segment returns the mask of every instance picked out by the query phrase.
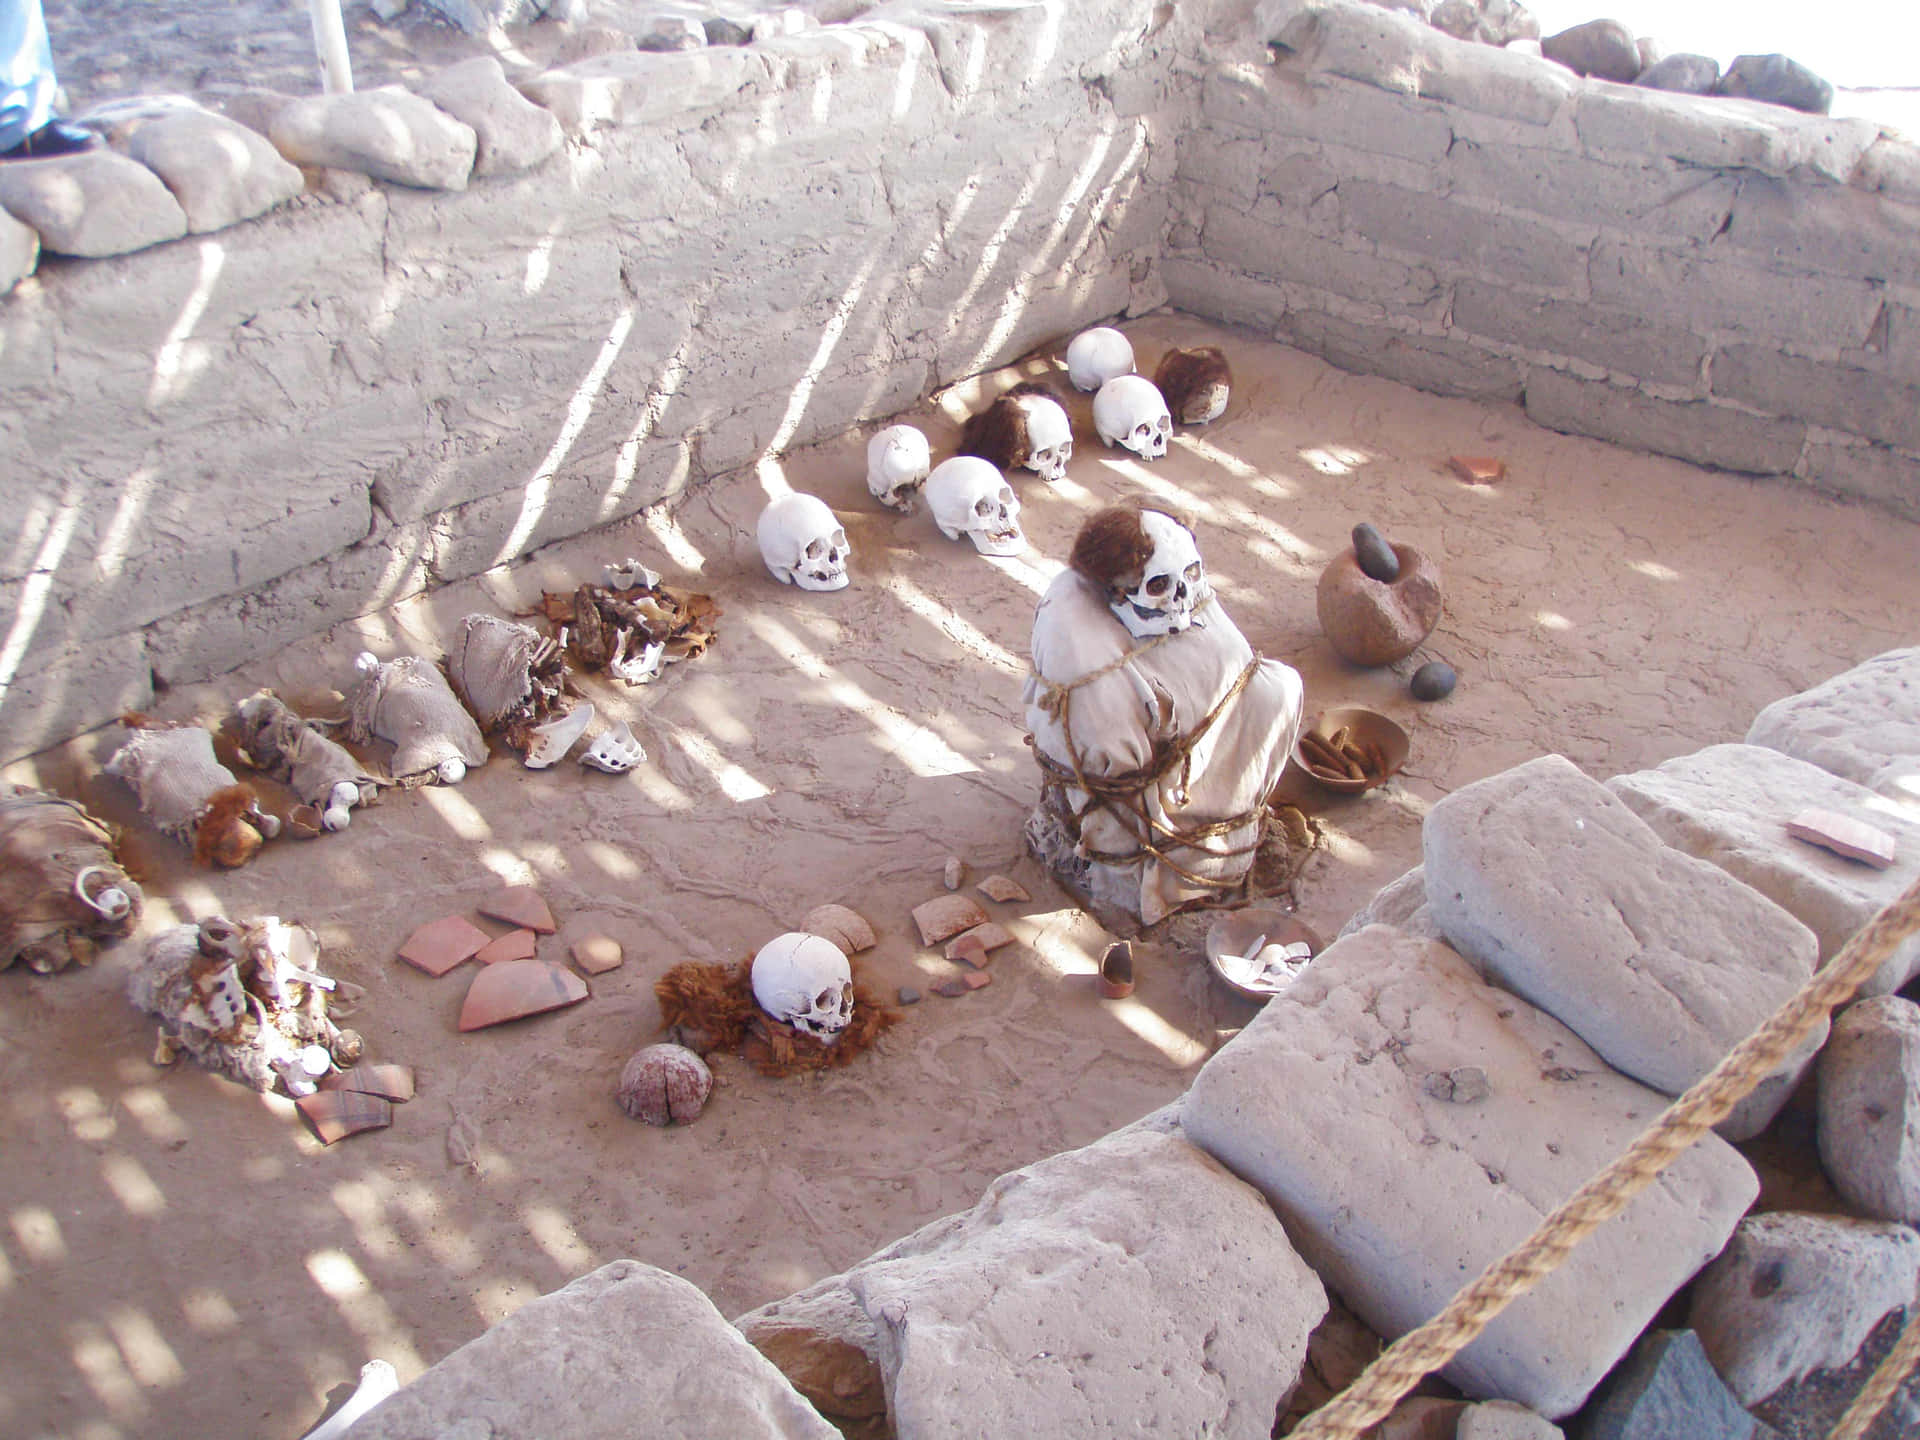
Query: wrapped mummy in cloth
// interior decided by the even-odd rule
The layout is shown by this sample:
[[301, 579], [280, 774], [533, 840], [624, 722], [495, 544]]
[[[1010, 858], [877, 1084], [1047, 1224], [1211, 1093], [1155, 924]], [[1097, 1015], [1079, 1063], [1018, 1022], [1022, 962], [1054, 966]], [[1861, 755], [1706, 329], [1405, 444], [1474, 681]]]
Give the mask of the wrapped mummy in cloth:
[[1303, 683], [1291, 666], [1258, 657], [1213, 595], [1191, 529], [1161, 510], [1119, 505], [1093, 515], [1077, 536], [1069, 567], [1052, 583], [1036, 610], [1025, 699], [1027, 726], [1046, 781], [1026, 829], [1034, 852], [1094, 901], [1125, 909], [1150, 925], [1187, 903], [1231, 890], [1244, 879], [1266, 830], [1265, 805], [1297, 738], [1302, 716]]
[[315, 812], [314, 824], [330, 832], [347, 828], [352, 807], [373, 802], [381, 782], [365, 770], [351, 753], [264, 689], [238, 702], [234, 710], [243, 748], [251, 762], [291, 788], [302, 804]]
[[97, 946], [127, 935], [139, 918], [143, 894], [114, 859], [112, 832], [76, 802], [44, 791], [22, 787], [0, 794], [0, 971], [21, 960], [32, 971], [43, 974], [61, 970], [71, 963], [90, 964]]
[[405, 782], [421, 776], [456, 785], [471, 768], [484, 764], [490, 752], [480, 730], [439, 670], [431, 662], [410, 655], [382, 663], [369, 651], [356, 656], [355, 667], [361, 678], [349, 696], [348, 740], [358, 745], [377, 737], [394, 745], [391, 769], [395, 779]]
[[229, 868], [245, 865], [265, 840], [280, 833], [279, 818], [261, 811], [254, 793], [215, 757], [212, 733], [195, 725], [168, 725], [131, 715], [125, 721], [133, 733], [104, 766], [105, 773], [125, 781], [134, 792], [144, 815], [161, 830], [191, 846], [199, 863]]

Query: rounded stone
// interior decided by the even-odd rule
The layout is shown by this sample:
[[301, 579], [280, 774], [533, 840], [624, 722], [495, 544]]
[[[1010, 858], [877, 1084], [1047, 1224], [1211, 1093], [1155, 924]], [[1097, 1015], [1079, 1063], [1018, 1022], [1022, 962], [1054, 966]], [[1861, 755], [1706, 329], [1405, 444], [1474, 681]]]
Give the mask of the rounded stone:
[[1692, 53], [1680, 53], [1668, 56], [1649, 66], [1635, 81], [1638, 86], [1678, 93], [1705, 95], [1713, 92], [1720, 78], [1720, 66], [1714, 58]]
[[1430, 634], [1442, 612], [1441, 580], [1436, 568], [1424, 553], [1410, 545], [1393, 545], [1400, 572], [1392, 583], [1384, 583], [1365, 575], [1351, 551], [1338, 556], [1324, 570], [1317, 585], [1316, 604], [1321, 628], [1336, 652], [1351, 663], [1366, 666], [1388, 665], [1411, 654]]
[[623, 1110], [630, 1116], [657, 1126], [691, 1123], [701, 1112], [714, 1084], [711, 1071], [698, 1054], [685, 1047], [667, 1042], [645, 1047], [629, 1059], [621, 1074], [617, 1095]]
[[1825, 114], [1830, 111], [1834, 93], [1832, 85], [1807, 68], [1783, 54], [1737, 56], [1715, 87], [1718, 94], [1776, 104], [1815, 114]]
[[1457, 682], [1456, 672], [1445, 661], [1429, 661], [1417, 669], [1412, 676], [1409, 685], [1410, 692], [1416, 700], [1427, 702], [1440, 700], [1452, 693]]
[[1399, 562], [1391, 546], [1373, 525], [1364, 523], [1355, 526], [1350, 536], [1355, 557], [1361, 569], [1370, 579], [1389, 583], [1398, 578]]
[[1633, 83], [1643, 66], [1635, 35], [1623, 22], [1610, 19], [1596, 19], [1560, 32], [1541, 41], [1545, 57], [1567, 67], [1579, 75], [1625, 83]]

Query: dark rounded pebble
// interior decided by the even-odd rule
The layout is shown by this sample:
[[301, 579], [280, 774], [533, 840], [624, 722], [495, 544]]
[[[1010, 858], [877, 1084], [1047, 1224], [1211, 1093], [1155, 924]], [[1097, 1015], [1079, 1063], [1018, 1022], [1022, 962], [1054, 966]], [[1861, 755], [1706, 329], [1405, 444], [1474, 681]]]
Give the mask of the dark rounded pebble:
[[918, 989], [908, 986], [901, 986], [898, 991], [898, 1002], [903, 1005], [910, 1005], [918, 1003], [922, 998], [922, 994]]
[[1445, 698], [1453, 691], [1457, 682], [1456, 672], [1445, 661], [1429, 661], [1415, 671], [1410, 681], [1410, 692], [1415, 699], [1422, 701], [1434, 701]]
[[1371, 524], [1364, 523], [1354, 526], [1351, 537], [1356, 560], [1362, 572], [1370, 578], [1383, 583], [1390, 583], [1398, 579], [1400, 568], [1399, 559], [1392, 547]]

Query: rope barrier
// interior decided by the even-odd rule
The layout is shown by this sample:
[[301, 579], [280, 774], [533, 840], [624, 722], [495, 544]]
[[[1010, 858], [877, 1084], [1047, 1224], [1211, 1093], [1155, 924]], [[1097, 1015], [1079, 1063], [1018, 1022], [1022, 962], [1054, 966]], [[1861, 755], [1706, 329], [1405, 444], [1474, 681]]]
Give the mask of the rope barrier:
[[[1391, 1345], [1344, 1392], [1312, 1414], [1290, 1434], [1297, 1440], [1353, 1440], [1390, 1412], [1402, 1396], [1424, 1376], [1444, 1366], [1510, 1304], [1555, 1270], [1580, 1241], [1623, 1208], [1778, 1066], [1819, 1022], [1848, 1000], [1920, 926], [1920, 878], [1846, 943], [1834, 960], [1664, 1112], [1624, 1152], [1546, 1217], [1528, 1238], [1489, 1267], [1430, 1320]], [[1903, 1337], [1895, 1352], [1905, 1351], [1908, 1369], [1920, 1347], [1920, 1335]], [[1889, 1397], [1904, 1375], [1903, 1369], [1885, 1392]]]
[[1920, 1302], [1910, 1302], [1904, 1327], [1897, 1341], [1829, 1433], [1828, 1440], [1860, 1440], [1879, 1417], [1920, 1358]]

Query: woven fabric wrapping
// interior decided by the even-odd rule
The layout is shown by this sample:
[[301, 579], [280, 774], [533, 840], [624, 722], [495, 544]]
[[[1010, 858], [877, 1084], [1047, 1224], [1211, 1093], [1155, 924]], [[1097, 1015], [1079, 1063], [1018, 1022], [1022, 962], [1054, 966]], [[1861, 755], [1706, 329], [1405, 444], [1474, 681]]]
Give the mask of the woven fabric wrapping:
[[433, 770], [448, 759], [459, 759], [471, 768], [484, 764], [490, 752], [477, 725], [434, 664], [409, 655], [381, 665], [362, 679], [350, 698], [349, 737], [357, 743], [375, 737], [389, 741], [395, 748], [390, 768], [397, 778]]
[[[1266, 800], [1279, 778], [1301, 727], [1303, 688], [1297, 672], [1280, 662], [1258, 658], [1216, 599], [1207, 599], [1194, 627], [1164, 639], [1137, 641], [1115, 617], [1096, 585], [1071, 569], [1057, 576], [1037, 607], [1031, 649], [1034, 670], [1023, 693], [1029, 735], [1050, 777], [1041, 803], [1067, 812], [1081, 853], [1120, 875], [1141, 919], [1150, 925], [1177, 907], [1230, 887], [1245, 877], [1264, 831]], [[1067, 776], [1120, 777], [1131, 795], [1095, 797]]]
[[136, 794], [142, 812], [161, 830], [191, 846], [196, 821], [215, 792], [238, 784], [236, 776], [215, 758], [212, 733], [196, 726], [159, 729], [136, 729], [104, 767], [106, 772], [125, 781]]
[[492, 732], [532, 695], [532, 663], [543, 642], [539, 633], [527, 626], [482, 612], [465, 616], [446, 663], [447, 675], [484, 732]]
[[[119, 869], [112, 854], [112, 834], [76, 802], [44, 791], [25, 789], [0, 796], [0, 971], [12, 965], [24, 950], [51, 935], [68, 931], [103, 936], [125, 934], [139, 910], [140, 889]], [[110, 885], [120, 888], [133, 902], [127, 916], [118, 921], [108, 921], [75, 895], [75, 882], [81, 870], [101, 866], [107, 873], [92, 886], [93, 894]]]
[[325, 808], [337, 783], [351, 783], [359, 790], [363, 801], [371, 799], [379, 782], [347, 751], [277, 699], [263, 695], [242, 703], [240, 710], [246, 750], [256, 764], [289, 786], [303, 803]]

